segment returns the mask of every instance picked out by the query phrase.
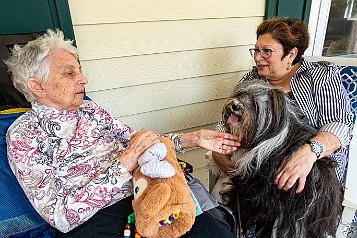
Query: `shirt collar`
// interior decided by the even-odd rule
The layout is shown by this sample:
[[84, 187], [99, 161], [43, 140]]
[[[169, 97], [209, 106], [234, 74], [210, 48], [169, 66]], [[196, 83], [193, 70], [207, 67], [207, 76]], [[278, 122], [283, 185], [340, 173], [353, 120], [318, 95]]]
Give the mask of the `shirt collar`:
[[70, 119], [68, 118], [73, 118], [77, 117], [78, 113], [78, 110], [72, 111], [60, 109], [55, 108], [46, 106], [37, 102], [32, 102], [32, 110], [39, 118], [43, 119], [54, 120], [63, 117]]

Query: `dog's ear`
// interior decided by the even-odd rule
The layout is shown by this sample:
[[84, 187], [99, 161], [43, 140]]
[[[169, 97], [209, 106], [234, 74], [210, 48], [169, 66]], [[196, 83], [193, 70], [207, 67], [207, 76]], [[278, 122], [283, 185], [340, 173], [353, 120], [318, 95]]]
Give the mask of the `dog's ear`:
[[285, 94], [282, 90], [278, 89], [271, 89], [269, 95], [270, 95], [270, 99], [272, 106], [273, 111], [272, 116], [272, 132], [280, 132], [285, 126], [287, 122], [287, 112], [288, 114], [287, 105], [287, 99]]

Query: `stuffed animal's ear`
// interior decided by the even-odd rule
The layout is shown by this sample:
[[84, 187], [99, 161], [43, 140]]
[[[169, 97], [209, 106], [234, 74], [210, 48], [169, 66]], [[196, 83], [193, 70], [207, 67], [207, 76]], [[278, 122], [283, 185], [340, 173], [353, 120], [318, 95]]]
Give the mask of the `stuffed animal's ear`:
[[138, 213], [151, 216], [156, 214], [161, 211], [161, 210], [167, 202], [169, 199], [171, 195], [171, 189], [169, 185], [168, 184], [160, 183], [161, 184], [157, 184], [152, 187], [150, 187], [150, 189], [145, 196], [138, 206], [139, 210], [134, 212]]

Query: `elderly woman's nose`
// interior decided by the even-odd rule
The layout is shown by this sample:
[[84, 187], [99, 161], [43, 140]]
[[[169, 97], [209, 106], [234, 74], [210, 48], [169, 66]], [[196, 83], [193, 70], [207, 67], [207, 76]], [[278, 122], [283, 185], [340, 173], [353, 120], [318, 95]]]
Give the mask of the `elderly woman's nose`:
[[88, 82], [88, 80], [82, 73], [79, 77], [79, 83], [83, 84], [87, 84]]

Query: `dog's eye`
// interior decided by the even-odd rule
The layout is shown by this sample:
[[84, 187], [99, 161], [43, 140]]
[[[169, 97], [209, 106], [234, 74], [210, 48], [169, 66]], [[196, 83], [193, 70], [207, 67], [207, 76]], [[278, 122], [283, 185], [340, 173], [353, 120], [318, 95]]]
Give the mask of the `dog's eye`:
[[138, 194], [139, 190], [140, 190], [138, 186], [136, 186], [134, 190], [135, 194]]

